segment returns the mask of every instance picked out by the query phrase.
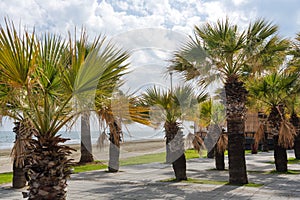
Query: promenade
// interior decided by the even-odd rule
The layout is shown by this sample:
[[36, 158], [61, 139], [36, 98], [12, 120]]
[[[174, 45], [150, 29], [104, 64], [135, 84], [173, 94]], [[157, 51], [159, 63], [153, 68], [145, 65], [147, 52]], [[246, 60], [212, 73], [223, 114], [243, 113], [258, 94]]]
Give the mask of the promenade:
[[[300, 174], [285, 174], [263, 173], [268, 172], [274, 169], [274, 164], [268, 163], [273, 160], [273, 152], [266, 153], [261, 151], [255, 155], [246, 155], [246, 158], [249, 182], [264, 185], [259, 187], [239, 186], [211, 184], [206, 184], [167, 182], [160, 182], [162, 180], [174, 177], [173, 171], [171, 165], [159, 163], [155, 163], [122, 167], [120, 173], [107, 173], [104, 170], [73, 174], [68, 182], [68, 195], [67, 199], [72, 200], [96, 200], [126, 199], [135, 200], [154, 199], [158, 200], [167, 199], [174, 199], [178, 200], [185, 199], [189, 200], [232, 199], [252, 199], [263, 200], [268, 199], [272, 200], [281, 199], [300, 199]], [[228, 181], [228, 171], [219, 171], [213, 170], [214, 166], [214, 159], [199, 158], [187, 161], [187, 173], [189, 178], [193, 178], [202, 180]], [[11, 189], [10, 184], [0, 185], [0, 200], [22, 200], [21, 192], [25, 189], [16, 190]], [[300, 164], [291, 164], [287, 167], [292, 170], [300, 170]], [[289, 157], [294, 157], [292, 150], [288, 152]], [[228, 167], [226, 157], [226, 169]]]

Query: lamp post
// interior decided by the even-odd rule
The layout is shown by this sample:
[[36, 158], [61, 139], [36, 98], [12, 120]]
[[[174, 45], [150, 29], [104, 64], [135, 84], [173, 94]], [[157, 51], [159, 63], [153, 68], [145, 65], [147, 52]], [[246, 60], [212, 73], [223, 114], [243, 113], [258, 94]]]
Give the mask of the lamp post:
[[168, 73], [170, 74], [170, 81], [171, 93], [173, 91], [172, 78], [173, 72]]

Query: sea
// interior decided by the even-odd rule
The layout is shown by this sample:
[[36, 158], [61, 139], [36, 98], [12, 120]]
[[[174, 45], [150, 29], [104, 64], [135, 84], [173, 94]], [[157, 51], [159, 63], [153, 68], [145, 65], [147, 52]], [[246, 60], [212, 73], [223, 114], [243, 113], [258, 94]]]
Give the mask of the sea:
[[[163, 127], [158, 128], [156, 129], [149, 127], [141, 125], [139, 125], [133, 124], [135, 125], [131, 125], [123, 126], [122, 130], [123, 132], [123, 140], [124, 142], [128, 141], [147, 140], [160, 139], [164, 139], [165, 134], [163, 128]], [[0, 150], [3, 149], [11, 149], [14, 143], [15, 139], [15, 133], [11, 130], [12, 131], [6, 130], [0, 130]], [[69, 140], [64, 144], [80, 144], [81, 139], [80, 132], [81, 131], [75, 130], [67, 130], [58, 132], [63, 138], [67, 138], [71, 139]], [[96, 143], [100, 135], [105, 130], [91, 130], [91, 139], [93, 144], [97, 144]], [[189, 134], [187, 133], [192, 132], [191, 127], [186, 125], [183, 129], [184, 134]]]

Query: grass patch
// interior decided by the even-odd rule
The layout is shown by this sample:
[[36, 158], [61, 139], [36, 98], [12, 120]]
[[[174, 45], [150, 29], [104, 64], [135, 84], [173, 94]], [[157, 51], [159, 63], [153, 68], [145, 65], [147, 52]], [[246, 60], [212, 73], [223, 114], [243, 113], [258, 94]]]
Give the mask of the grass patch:
[[7, 172], [9, 173], [0, 173], [0, 184], [4, 184], [12, 182], [13, 175], [12, 172]]
[[[300, 162], [300, 160], [293, 157], [289, 158], [288, 159], [288, 164], [299, 164]], [[275, 164], [275, 161], [267, 161], [264, 163]]]
[[295, 158], [288, 158], [288, 164], [299, 164], [300, 162], [300, 160]]
[[[207, 184], [220, 185], [224, 185], [228, 183], [227, 181], [222, 181], [208, 180], [204, 180], [198, 179], [188, 178], [188, 180], [184, 180], [180, 182], [184, 183], [188, 183], [201, 184]], [[174, 178], [168, 178], [170, 179], [166, 179], [159, 181], [162, 182], [179, 182]]]
[[[147, 164], [156, 162], [165, 163], [166, 159], [166, 153], [164, 152], [161, 153], [149, 154], [139, 156], [131, 157], [125, 159], [121, 159], [120, 162], [120, 164], [121, 166], [132, 165]], [[200, 157], [199, 153], [193, 149], [189, 149], [185, 151], [185, 155], [187, 160], [191, 159], [198, 158]]]
[[185, 151], [185, 155], [187, 160], [191, 159], [198, 158], [200, 157], [199, 153], [195, 150], [193, 149], [189, 149]]
[[125, 159], [121, 159], [120, 161], [120, 165], [122, 166], [131, 165], [146, 164], [156, 162], [161, 162], [161, 163], [165, 162], [166, 154], [165, 152], [161, 152], [163, 153], [148, 154], [139, 156], [131, 157]]
[[273, 171], [266, 172], [265, 174], [284, 174], [295, 175], [299, 175], [300, 174], [300, 170], [289, 170], [286, 172], [279, 172], [275, 170], [271, 170]]
[[107, 168], [107, 165], [103, 164], [102, 162], [96, 161], [92, 163], [88, 163], [83, 165], [75, 165], [73, 168], [73, 173], [77, 173], [91, 171], [105, 169]]
[[264, 185], [265, 184], [251, 183], [247, 183], [249, 184], [245, 184], [244, 186], [249, 187], [260, 187]]

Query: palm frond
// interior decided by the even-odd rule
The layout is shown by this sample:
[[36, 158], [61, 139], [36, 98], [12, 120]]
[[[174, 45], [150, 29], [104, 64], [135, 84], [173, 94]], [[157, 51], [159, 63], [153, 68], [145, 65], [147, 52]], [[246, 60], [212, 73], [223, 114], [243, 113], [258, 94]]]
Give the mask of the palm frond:
[[279, 134], [278, 132], [279, 137], [278, 140], [278, 144], [284, 148], [288, 149], [289, 148], [293, 147], [294, 143], [294, 139], [297, 134], [295, 129], [293, 125], [287, 120], [283, 120], [280, 125]]

